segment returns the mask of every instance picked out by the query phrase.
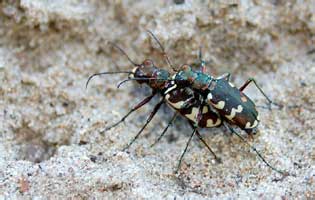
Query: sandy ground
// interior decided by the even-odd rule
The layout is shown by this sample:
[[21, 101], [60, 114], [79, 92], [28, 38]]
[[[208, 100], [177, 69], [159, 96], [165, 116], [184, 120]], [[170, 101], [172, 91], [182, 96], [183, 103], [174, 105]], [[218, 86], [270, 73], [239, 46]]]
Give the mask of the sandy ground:
[[[284, 1], [278, 0], [262, 1], [221, 1], [217, 4], [210, 1], [140, 1], [122, 0], [115, 3], [95, 0], [58, 0], [54, 1], [26, 0], [15, 1], [5, 0], [0, 3], [0, 127], [0, 195], [1, 199], [171, 199], [315, 199], [315, 193], [315, 41], [315, 1]], [[85, 85], [88, 76], [96, 72], [126, 70], [133, 67], [123, 55], [107, 45], [108, 40], [117, 43], [138, 63], [149, 57], [169, 71], [158, 48], [145, 31], [153, 31], [164, 45], [174, 66], [196, 62], [199, 46], [203, 46], [204, 59], [209, 60], [208, 71], [215, 76], [231, 71], [233, 83], [239, 86], [249, 77], [255, 77], [264, 90], [274, 101], [284, 106], [280, 109], [274, 106], [272, 111], [259, 107], [261, 119], [260, 131], [251, 142], [271, 164], [292, 174], [284, 179], [265, 165], [243, 142], [222, 128], [203, 130], [202, 133], [218, 156], [224, 161], [220, 164], [213, 163], [211, 156], [196, 139], [186, 155], [179, 176], [173, 173], [180, 155], [191, 131], [185, 120], [178, 119], [162, 141], [154, 147], [149, 148], [171, 118], [172, 112], [167, 106], [163, 107], [142, 135], [127, 152], [120, 151], [139, 130], [158, 99], [136, 112], [124, 123], [102, 134], [101, 130], [120, 119], [131, 107], [150, 93], [150, 89], [129, 82], [117, 90], [116, 85], [125, 75], [113, 75], [94, 78], [86, 90]], [[252, 86], [245, 91], [259, 106], [266, 105], [265, 98]]]

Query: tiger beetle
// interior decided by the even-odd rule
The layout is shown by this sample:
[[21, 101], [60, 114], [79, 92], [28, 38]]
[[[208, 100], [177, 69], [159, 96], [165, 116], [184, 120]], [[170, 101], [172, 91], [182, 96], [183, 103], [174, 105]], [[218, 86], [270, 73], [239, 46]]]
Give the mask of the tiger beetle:
[[155, 40], [159, 44], [167, 63], [173, 70], [176, 73], [172, 76], [168, 71], [161, 69], [154, 65], [152, 61], [148, 59], [141, 64], [137, 64], [129, 58], [129, 56], [119, 47], [113, 43], [109, 43], [120, 51], [136, 67], [131, 71], [108, 72], [96, 73], [89, 77], [86, 86], [93, 77], [97, 75], [127, 73], [129, 78], [119, 83], [117, 87], [128, 81], [134, 80], [141, 84], [147, 84], [152, 90], [152, 94], [143, 100], [135, 106], [123, 117], [119, 121], [108, 127], [102, 132], [106, 131], [122, 123], [132, 113], [146, 104], [158, 93], [162, 96], [161, 100], [157, 103], [147, 119], [144, 125], [136, 135], [123, 150], [124, 151], [128, 149], [151, 121], [160, 108], [162, 104], [166, 103], [176, 111], [166, 127], [158, 138], [151, 146], [155, 145], [163, 136], [167, 130], [179, 114], [186, 118], [193, 130], [180, 157], [175, 174], [179, 170], [184, 156], [193, 137], [196, 135], [214, 157], [216, 161], [220, 162], [220, 160], [199, 133], [198, 128], [208, 128], [221, 126], [222, 124], [230, 131], [236, 135], [254, 151], [268, 167], [277, 172], [283, 174], [283, 172], [270, 165], [259, 152], [258, 150], [247, 142], [245, 138], [235, 131], [229, 124], [235, 124], [250, 134], [256, 130], [259, 120], [257, 111], [253, 102], [242, 92], [249, 83], [253, 81], [260, 90], [271, 103], [270, 100], [263, 92], [253, 79], [249, 79], [240, 89], [235, 88], [229, 81], [230, 74], [228, 74], [216, 79], [209, 75], [205, 74], [205, 63], [202, 59], [200, 50], [201, 71], [193, 71], [189, 65], [183, 65], [179, 71], [174, 68], [171, 63], [169, 58], [165, 52], [164, 48], [154, 34], [150, 30], [148, 32]]
[[[219, 115], [215, 112], [207, 105], [203, 105], [203, 100], [200, 94], [187, 87], [176, 90], [173, 89], [176, 87], [174, 80], [172, 80], [170, 73], [155, 66], [151, 60], [147, 59], [142, 64], [137, 64], [129, 58], [129, 56], [119, 47], [115, 44], [110, 42], [108, 43], [123, 53], [131, 63], [136, 67], [131, 71], [104, 72], [91, 75], [88, 79], [86, 86], [87, 87], [90, 81], [94, 76], [110, 74], [119, 74], [121, 73], [128, 74], [128, 78], [119, 83], [117, 87], [119, 87], [125, 82], [134, 80], [141, 84], [147, 84], [152, 90], [152, 94], [133, 107], [130, 111], [117, 122], [101, 131], [104, 132], [116, 126], [125, 121], [125, 120], [129, 115], [149, 102], [155, 95], [159, 94], [162, 96], [161, 100], [157, 103], [147, 119], [144, 125], [129, 143], [124, 147], [123, 151], [127, 150], [134, 142], [139, 137], [142, 132], [151, 121], [163, 103], [166, 103], [177, 111], [175, 113], [162, 133], [151, 146], [154, 146], [164, 135], [173, 122], [179, 114], [185, 117], [194, 129], [190, 139], [196, 134], [199, 139], [213, 155], [216, 160], [220, 161], [218, 157], [214, 153], [210, 147], [202, 137], [194, 124], [197, 122], [197, 116], [195, 116], [195, 112], [196, 107], [204, 107], [202, 112], [198, 117], [198, 125], [204, 127], [213, 127], [213, 124], [208, 122], [213, 122], [220, 123]], [[183, 156], [187, 149], [187, 146], [184, 152], [181, 156], [180, 160], [177, 166], [176, 173], [179, 169], [183, 158]], [[183, 104], [180, 110], [173, 106], [177, 103]]]

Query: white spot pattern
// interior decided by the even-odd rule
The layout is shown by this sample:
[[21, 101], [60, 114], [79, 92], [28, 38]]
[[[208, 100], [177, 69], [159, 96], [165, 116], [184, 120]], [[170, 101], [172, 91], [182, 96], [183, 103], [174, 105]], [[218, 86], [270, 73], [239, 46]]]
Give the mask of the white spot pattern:
[[223, 109], [225, 105], [225, 102], [224, 101], [220, 101], [216, 104], [212, 103], [213, 106], [218, 109]]
[[236, 113], [240, 113], [244, 110], [243, 109], [242, 105], [238, 105], [237, 109], [233, 108], [231, 109], [231, 113], [229, 115], [225, 115], [225, 117], [229, 119], [230, 120], [231, 120], [235, 117]]
[[221, 124], [221, 119], [218, 118], [215, 124], [212, 119], [208, 119], [207, 122], [207, 127], [213, 127], [217, 126]]
[[204, 114], [208, 112], [209, 111], [207, 106], [204, 106], [202, 112], [202, 114]]
[[138, 68], [139, 67], [135, 67], [132, 69], [132, 73], [128, 76], [131, 78], [134, 78], [134, 75]]
[[175, 83], [174, 85], [166, 90], [164, 94], [168, 94], [170, 91], [174, 90], [177, 86]]
[[184, 101], [180, 101], [176, 103], [170, 102], [169, 100], [170, 96], [168, 93], [165, 97], [165, 98], [169, 105], [170, 105], [174, 108], [177, 109], [181, 109], [184, 104]]
[[246, 129], [250, 129], [254, 128], [258, 125], [258, 121], [256, 119], [253, 124], [252, 126], [250, 123], [251, 122], [247, 122], [245, 127]]
[[209, 92], [207, 96], [207, 100], [210, 101], [213, 97], [211, 93]]
[[199, 109], [194, 107], [193, 106], [191, 113], [189, 114], [184, 115], [189, 119], [195, 122], [196, 122], [196, 120], [198, 113]]

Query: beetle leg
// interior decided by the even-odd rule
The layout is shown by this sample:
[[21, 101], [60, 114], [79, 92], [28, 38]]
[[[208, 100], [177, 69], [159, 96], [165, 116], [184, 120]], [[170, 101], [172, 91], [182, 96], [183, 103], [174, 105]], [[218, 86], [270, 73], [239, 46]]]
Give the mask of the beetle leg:
[[150, 114], [145, 124], [140, 130], [137, 134], [129, 143], [123, 150], [124, 151], [128, 149], [139, 136], [145, 128], [150, 122], [153, 118], [161, 106], [164, 102], [164, 98], [157, 104], [156, 105], [153, 110]]
[[186, 146], [183, 152], [180, 157], [175, 173], [177, 173], [179, 171], [181, 164], [182, 161], [186, 152], [191, 141], [193, 136], [194, 136], [197, 131], [199, 120], [200, 122], [199, 116], [201, 112], [201, 108], [199, 106], [197, 117], [197, 122], [195, 123], [193, 123], [189, 121], [189, 124], [191, 124], [193, 131], [189, 139], [186, 144]]
[[[214, 152], [207, 143], [202, 137], [198, 130], [196, 130], [196, 134], [199, 139], [206, 147], [213, 156], [215, 160], [219, 163], [221, 163], [221, 159], [219, 157], [218, 158]], [[193, 123], [189, 121], [190, 126], [194, 129], [194, 127]]]
[[261, 93], [266, 98], [268, 102], [268, 108], [270, 111], [271, 107], [271, 103], [272, 104], [280, 108], [283, 106], [279, 104], [272, 101], [265, 93], [260, 86], [259, 86], [254, 78], [250, 78], [238, 89], [241, 91], [243, 91], [252, 81]]
[[180, 108], [180, 109], [184, 109], [190, 107], [195, 100], [195, 99], [196, 98], [192, 97], [188, 99], [186, 99], [183, 103], [183, 104]]
[[196, 132], [197, 128], [198, 127], [195, 127], [190, 137], [189, 138], [189, 139], [186, 144], [186, 146], [180, 157], [177, 167], [175, 171], [175, 174], [177, 174], [179, 170], [183, 159], [185, 154], [192, 139]]
[[164, 135], [168, 129], [172, 124], [175, 120], [178, 115], [178, 112], [175, 112], [173, 116], [166, 127], [163, 131], [162, 133], [158, 138], [151, 146], [152, 147], [158, 143]]
[[[189, 123], [191, 126], [193, 130], [193, 131], [189, 139], [186, 144], [186, 146], [183, 152], [180, 157], [175, 173], [177, 173], [179, 170], [183, 159], [185, 154], [192, 139], [195, 134], [197, 133], [199, 139], [200, 139], [200, 135], [197, 129], [198, 127], [199, 122], [202, 116], [201, 117], [202, 112], [201, 107], [199, 107], [197, 117], [197, 122], [193, 123], [194, 122], [189, 121]], [[205, 146], [208, 146], [211, 152], [213, 153], [213, 152], [208, 145]], [[203, 139], [202, 140], [203, 142]], [[216, 156], [215, 157], [216, 159]]]
[[117, 122], [114, 124], [106, 128], [102, 131], [100, 132], [103, 133], [125, 121], [126, 118], [133, 112], [140, 108], [147, 103], [154, 97], [156, 93], [154, 92], [149, 96], [147, 97], [135, 106], [123, 117]]
[[277, 169], [267, 162], [265, 159], [257, 149], [253, 146], [241, 135], [234, 130], [231, 126], [226, 123], [223, 123], [226, 128], [227, 129], [238, 137], [254, 151], [255, 151], [255, 152], [260, 159], [270, 168], [275, 171], [283, 175], [287, 173], [288, 172], [284, 172], [278, 169]]

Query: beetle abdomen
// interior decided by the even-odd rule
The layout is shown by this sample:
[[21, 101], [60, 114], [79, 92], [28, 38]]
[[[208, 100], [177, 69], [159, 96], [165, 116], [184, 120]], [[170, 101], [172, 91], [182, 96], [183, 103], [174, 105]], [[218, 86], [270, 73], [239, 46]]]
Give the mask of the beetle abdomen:
[[225, 118], [230, 122], [238, 126], [242, 129], [249, 133], [254, 132], [259, 123], [258, 114], [255, 105], [249, 97], [248, 97], [237, 88], [225, 79], [218, 79], [212, 82], [211, 86], [209, 88], [209, 92], [207, 98], [207, 102], [211, 105], [219, 112], [221, 116]]

